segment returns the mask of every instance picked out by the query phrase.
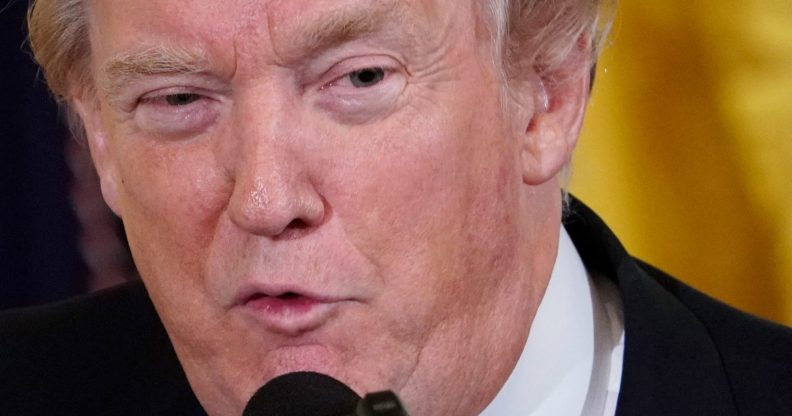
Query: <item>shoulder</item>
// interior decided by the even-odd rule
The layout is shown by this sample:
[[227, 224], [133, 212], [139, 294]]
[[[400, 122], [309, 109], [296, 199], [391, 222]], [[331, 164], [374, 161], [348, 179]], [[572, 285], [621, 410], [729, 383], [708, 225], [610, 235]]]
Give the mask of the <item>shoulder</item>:
[[92, 295], [45, 306], [7, 311], [0, 314], [0, 374], [5, 375], [0, 382], [0, 408], [15, 414], [87, 414], [91, 412], [124, 411], [117, 414], [151, 414], [152, 406], [161, 400], [157, 396], [182, 395], [192, 396], [167, 335], [141, 283], [131, 283]]
[[738, 407], [749, 414], [757, 414], [752, 410], [759, 402], [764, 409], [792, 409], [792, 329], [757, 317], [738, 310], [708, 296], [686, 285], [648, 264], [638, 261], [641, 268], [695, 315], [702, 324], [717, 349], [721, 361], [733, 391]]
[[737, 310], [690, 287], [652, 266], [631, 257], [608, 227], [598, 216], [581, 202], [572, 198], [565, 221], [565, 226], [588, 270], [608, 277], [618, 285], [624, 311], [625, 337], [624, 362], [619, 403], [622, 414], [711, 414], [726, 415], [739, 414], [762, 415], [786, 414], [792, 407], [792, 330]]
[[47, 376], [58, 375], [58, 370], [71, 371], [93, 371], [78, 358], [91, 358], [110, 361], [125, 353], [157, 347], [157, 343], [161, 341], [161, 326], [142, 286], [138, 283], [119, 286], [93, 295], [72, 299], [48, 305], [11, 310], [0, 314], [0, 347], [3, 352], [0, 368], [18, 367], [43, 370]]
[[89, 335], [80, 333], [80, 330], [89, 329], [92, 337], [101, 335], [108, 336], [119, 331], [118, 322], [114, 319], [123, 316], [132, 318], [123, 323], [131, 326], [151, 324], [152, 319], [156, 321], [156, 316], [152, 315], [153, 311], [142, 284], [136, 282], [118, 286], [90, 295], [78, 297], [55, 303], [39, 306], [7, 310], [0, 313], [0, 334], [4, 335], [2, 346], [6, 348], [28, 341], [55, 337], [71, 339]]

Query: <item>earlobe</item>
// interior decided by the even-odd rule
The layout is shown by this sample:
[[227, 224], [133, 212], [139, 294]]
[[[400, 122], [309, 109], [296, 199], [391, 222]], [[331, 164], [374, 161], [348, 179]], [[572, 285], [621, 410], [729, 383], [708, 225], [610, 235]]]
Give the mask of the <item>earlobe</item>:
[[525, 127], [521, 155], [524, 183], [531, 185], [542, 184], [554, 178], [570, 160], [578, 138], [588, 98], [589, 75], [582, 68], [573, 74], [568, 74], [564, 78], [564, 82], [548, 86], [543, 82], [540, 89], [533, 91], [535, 109]]
[[537, 79], [533, 88], [522, 91], [524, 99], [533, 100], [534, 108], [527, 120], [523, 120], [523, 141], [521, 151], [521, 158], [524, 183], [531, 185], [540, 185], [558, 177], [570, 160], [577, 142], [590, 92], [591, 70], [591, 46], [588, 38], [582, 35], [577, 42], [577, 47], [570, 50], [561, 62], [551, 68], [541, 66], [541, 62], [536, 63], [529, 73]]
[[120, 217], [122, 216], [119, 201], [119, 180], [112, 155], [109, 146], [109, 138], [102, 124], [100, 107], [95, 98], [74, 97], [71, 102], [74, 110], [78, 113], [83, 125], [91, 156], [99, 178], [102, 194], [105, 201], [114, 213]]

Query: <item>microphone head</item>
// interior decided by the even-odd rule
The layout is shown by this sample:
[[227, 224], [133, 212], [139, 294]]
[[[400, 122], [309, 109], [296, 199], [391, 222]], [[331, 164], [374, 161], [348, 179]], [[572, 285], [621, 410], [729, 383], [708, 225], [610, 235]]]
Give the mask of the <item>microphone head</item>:
[[313, 372], [294, 372], [279, 376], [269, 381], [254, 394], [244, 409], [243, 416], [344, 416], [354, 414], [360, 396], [343, 383], [329, 376]]
[[366, 394], [364, 398], [358, 402], [356, 410], [355, 416], [408, 416], [406, 410], [395, 393], [391, 391], [380, 391]]

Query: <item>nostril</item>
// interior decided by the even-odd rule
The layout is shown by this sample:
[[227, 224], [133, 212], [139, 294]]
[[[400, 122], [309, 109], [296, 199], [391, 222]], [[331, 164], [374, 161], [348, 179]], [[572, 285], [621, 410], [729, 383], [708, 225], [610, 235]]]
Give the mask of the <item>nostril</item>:
[[286, 228], [289, 229], [304, 229], [309, 227], [309, 225], [303, 220], [299, 218], [296, 218], [289, 223]]
[[275, 235], [273, 235], [273, 239], [277, 241], [280, 240], [290, 240], [299, 238], [311, 232], [319, 224], [313, 224], [301, 218], [295, 218], [282, 230]]

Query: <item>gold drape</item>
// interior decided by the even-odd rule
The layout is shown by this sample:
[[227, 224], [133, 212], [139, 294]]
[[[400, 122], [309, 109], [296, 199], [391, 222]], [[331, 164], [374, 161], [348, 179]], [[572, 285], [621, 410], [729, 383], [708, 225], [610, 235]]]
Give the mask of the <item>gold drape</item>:
[[610, 42], [600, 62], [594, 94], [573, 166], [571, 190], [601, 214], [633, 254], [656, 265], [696, 287], [735, 306], [792, 325], [792, 0], [648, 0], [621, 2]]

